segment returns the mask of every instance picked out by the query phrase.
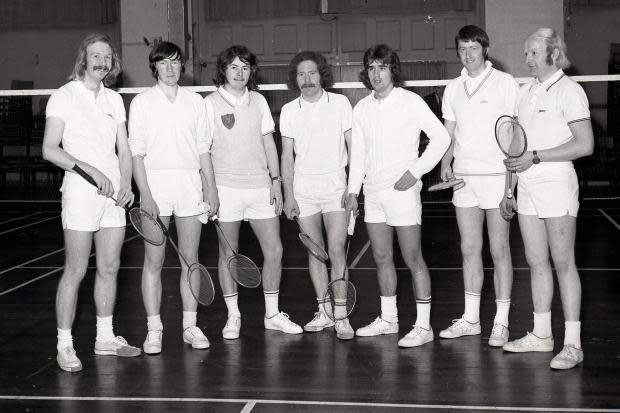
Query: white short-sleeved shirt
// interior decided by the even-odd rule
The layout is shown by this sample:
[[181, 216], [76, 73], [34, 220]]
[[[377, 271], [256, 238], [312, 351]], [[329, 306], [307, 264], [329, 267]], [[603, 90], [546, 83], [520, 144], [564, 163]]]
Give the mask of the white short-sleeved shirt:
[[502, 115], [514, 116], [516, 112], [516, 106], [519, 87], [515, 79], [510, 75], [493, 68], [489, 61], [484, 72], [475, 78], [469, 76], [465, 68], [461, 71], [461, 76], [450, 81], [445, 90], [442, 105], [443, 118], [456, 123], [454, 134], [455, 140], [453, 170], [458, 173], [469, 174], [504, 173], [505, 169], [503, 162], [505, 156], [499, 148], [495, 139], [495, 122]]
[[280, 116], [280, 130], [283, 137], [294, 139], [295, 163], [295, 172], [304, 175], [333, 173], [347, 166], [347, 154], [344, 133], [351, 129], [352, 119], [352, 110], [350, 102], [345, 96], [323, 91], [321, 98], [316, 102], [309, 102], [300, 97], [286, 104], [282, 108]]
[[[520, 90], [518, 102], [518, 120], [525, 130], [527, 137], [528, 150], [542, 150], [559, 146], [573, 139], [569, 124], [590, 119], [590, 114], [587, 96], [580, 85], [565, 75], [563, 70], [559, 70], [548, 79], [541, 83], [536, 79], [522, 86]], [[538, 176], [550, 170], [556, 170], [560, 168], [573, 168], [571, 160], [564, 162], [542, 162], [519, 174], [527, 176]]]
[[[271, 111], [266, 101], [263, 96], [257, 93], [256, 96], [260, 98], [258, 102], [261, 108], [262, 113], [261, 132], [264, 135], [275, 132], [275, 123], [271, 114]], [[250, 98], [250, 92], [246, 89], [244, 93], [241, 97], [237, 97], [226, 91], [223, 87], [219, 87], [215, 93], [219, 93], [225, 100], [233, 106], [240, 105], [247, 105]], [[213, 107], [213, 102], [206, 96], [204, 102], [207, 113], [208, 130], [212, 141], [213, 137], [213, 133], [215, 129], [214, 125], [215, 121], [215, 111]]]
[[52, 94], [46, 108], [46, 116], [58, 118], [64, 122], [64, 128], [61, 142], [64, 150], [69, 154], [79, 160], [90, 164], [104, 173], [109, 172], [119, 173], [119, 162], [115, 151], [118, 126], [126, 121], [125, 110], [121, 96], [116, 92], [104, 87], [102, 82], [96, 97], [93, 91], [88, 90], [80, 80], [74, 80], [61, 87]]
[[159, 86], [156, 85], [137, 95], [131, 102], [129, 117], [129, 145], [133, 156], [144, 155], [144, 164], [146, 170], [179, 169], [200, 169], [200, 155], [208, 152], [211, 142], [211, 137], [208, 131], [206, 111], [202, 96], [179, 87], [174, 102], [169, 101]]
[[[363, 182], [365, 194], [392, 187], [408, 169], [413, 176], [419, 179], [439, 162], [450, 144], [451, 140], [447, 131], [422, 98], [416, 94], [396, 86], [384, 100], [377, 99], [374, 92], [358, 102], [353, 111], [353, 119], [349, 189], [349, 193], [359, 193]], [[419, 135], [423, 130], [430, 140], [425, 152], [419, 158]]]

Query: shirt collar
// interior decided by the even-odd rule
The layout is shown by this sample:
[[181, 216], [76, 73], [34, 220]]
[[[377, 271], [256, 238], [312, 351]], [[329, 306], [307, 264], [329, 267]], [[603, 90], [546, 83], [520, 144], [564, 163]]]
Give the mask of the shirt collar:
[[485, 63], [485, 68], [483, 72], [479, 75], [475, 77], [471, 77], [468, 73], [467, 69], [464, 66], [461, 72], [461, 77], [462, 75], [464, 81], [467, 82], [478, 82], [485, 78], [492, 68], [492, 64], [488, 59]]
[[539, 86], [548, 90], [552, 85], [565, 75], [562, 69], [558, 69], [556, 72], [547, 79], [545, 81], [541, 82], [536, 77], [536, 84]]
[[376, 96], [376, 92], [373, 90], [372, 94], [373, 100], [376, 104], [379, 104], [385, 102], [389, 102], [391, 101], [393, 96], [400, 94], [401, 87], [395, 86], [394, 86], [392, 90], [390, 92], [386, 97], [382, 99], [378, 99]]
[[95, 95], [93, 91], [88, 89], [85, 85], [83, 81], [76, 79], [77, 80], [73, 80], [78, 83], [78, 89], [84, 94], [94, 98], [95, 99], [99, 98], [105, 95], [105, 90], [106, 90], [105, 86], [102, 81], [101, 83], [100, 81], [98, 91]]
[[236, 106], [247, 103], [249, 104], [249, 92], [246, 86], [245, 90], [244, 88], [244, 92], [241, 97], [237, 97], [226, 91], [224, 87], [220, 86], [218, 89], [218, 91], [223, 98], [230, 104], [233, 106]]
[[302, 94], [301, 96], [300, 94], [298, 101], [300, 109], [306, 106], [310, 106], [311, 107], [316, 105], [329, 103], [330, 98], [328, 92], [323, 89], [322, 90], [322, 94], [318, 101], [314, 102], [310, 102], [304, 99]]

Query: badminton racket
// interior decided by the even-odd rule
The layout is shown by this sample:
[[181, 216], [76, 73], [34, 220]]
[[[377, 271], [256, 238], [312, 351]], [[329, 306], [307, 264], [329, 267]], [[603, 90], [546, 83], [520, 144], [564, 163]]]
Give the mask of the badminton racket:
[[[507, 115], [503, 115], [498, 118], [495, 125], [495, 135], [498, 146], [507, 158], [517, 158], [523, 155], [527, 149], [527, 139], [526, 134], [523, 128], [514, 117]], [[506, 197], [510, 199], [513, 197], [512, 190], [512, 171], [506, 171], [508, 182], [507, 194]]]
[[458, 179], [454, 178], [447, 181], [443, 181], [435, 184], [429, 187], [427, 191], [433, 192], [446, 189], [453, 188], [454, 192], [455, 191], [465, 186], [465, 183], [463, 179]]
[[301, 242], [309, 253], [311, 253], [314, 257], [323, 262], [328, 261], [329, 257], [326, 251], [319, 245], [304, 231], [302, 226], [297, 215], [294, 218], [298, 225], [300, 231], [298, 237]]

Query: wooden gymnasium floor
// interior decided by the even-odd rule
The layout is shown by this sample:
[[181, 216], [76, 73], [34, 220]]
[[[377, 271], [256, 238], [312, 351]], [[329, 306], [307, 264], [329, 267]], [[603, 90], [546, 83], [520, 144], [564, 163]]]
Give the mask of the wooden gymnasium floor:
[[[181, 310], [178, 289], [178, 261], [169, 248], [165, 264], [162, 315], [165, 327], [164, 350], [160, 355], [126, 359], [93, 355], [95, 326], [92, 290], [94, 270], [92, 266], [82, 286], [74, 331], [75, 344], [85, 369], [79, 373], [65, 373], [56, 366], [55, 288], [64, 263], [58, 202], [1, 202], [0, 226], [0, 401], [0, 411], [125, 412], [199, 411], [204, 412], [279, 412], [516, 411], [524, 412], [579, 411], [620, 412], [620, 277], [620, 209], [617, 204], [599, 205], [583, 203], [578, 221], [577, 260], [583, 284], [583, 366], [567, 371], [550, 371], [551, 353], [509, 354], [486, 345], [495, 309], [490, 258], [485, 254], [486, 279], [481, 308], [483, 335], [453, 340], [440, 340], [436, 334], [462, 313], [463, 297], [458, 232], [451, 204], [425, 205], [423, 224], [423, 249], [433, 280], [432, 324], [437, 339], [431, 344], [412, 349], [398, 349], [396, 340], [410, 329], [416, 315], [410, 278], [398, 255], [400, 334], [340, 342], [332, 331], [292, 336], [262, 328], [263, 300], [260, 290], [240, 290], [240, 300], [243, 322], [240, 340], [225, 342], [220, 334], [227, 314], [220, 294], [212, 306], [199, 309], [199, 323], [212, 342], [209, 350], [193, 350], [181, 341]], [[129, 226], [120, 270], [114, 330], [139, 347], [147, 333], [140, 291], [142, 243]], [[285, 250], [280, 306], [298, 323], [308, 322], [315, 309], [315, 299], [307, 271], [306, 258], [293, 223], [283, 220], [281, 229]], [[350, 275], [358, 288], [359, 306], [351, 319], [354, 329], [374, 319], [379, 309], [374, 266], [364, 225], [358, 225], [348, 261], [355, 263]], [[510, 330], [512, 338], [524, 335], [533, 325], [528, 271], [516, 221], [512, 229], [512, 254], [515, 268]], [[216, 272], [215, 228], [211, 225], [204, 228], [200, 254], [201, 261]], [[564, 330], [557, 290], [553, 306], [556, 353], [561, 347]], [[248, 226], [244, 224], [242, 251], [260, 262], [260, 254]]]

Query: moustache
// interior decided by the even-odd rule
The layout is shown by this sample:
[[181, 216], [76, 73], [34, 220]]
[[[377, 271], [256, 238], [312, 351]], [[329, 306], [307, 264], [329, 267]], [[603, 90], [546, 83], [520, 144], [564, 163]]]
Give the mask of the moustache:
[[316, 85], [311, 83], [305, 83], [301, 86], [302, 90], [304, 88], [312, 88], [316, 87]]
[[105, 65], [95, 65], [94, 67], [93, 65], [93, 70], [98, 71], [100, 71], [99, 70], [108, 72], [110, 69], [111, 68]]

